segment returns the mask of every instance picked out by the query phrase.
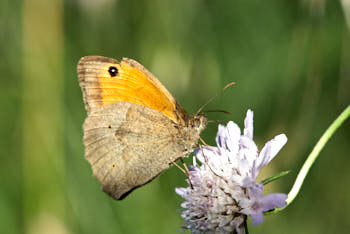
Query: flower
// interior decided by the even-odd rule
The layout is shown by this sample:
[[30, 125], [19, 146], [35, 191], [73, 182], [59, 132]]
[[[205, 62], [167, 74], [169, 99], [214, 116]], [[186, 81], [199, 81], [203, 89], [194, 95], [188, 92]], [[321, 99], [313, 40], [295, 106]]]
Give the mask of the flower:
[[[244, 225], [248, 215], [253, 221], [253, 225], [260, 224], [264, 218], [263, 212], [277, 208], [281, 208], [286, 205], [287, 194], [275, 193], [262, 196], [263, 184], [255, 181], [261, 168], [266, 165], [272, 160], [287, 141], [287, 137], [283, 134], [277, 136], [266, 144], [260, 152], [253, 140], [253, 112], [248, 110], [244, 123], [245, 127], [242, 136], [240, 128], [235, 123], [231, 121], [225, 126], [219, 125], [218, 131], [216, 139], [217, 147], [205, 146], [195, 151], [195, 156], [193, 159], [193, 166], [190, 165], [188, 182], [190, 186], [186, 188], [176, 188], [176, 192], [186, 200], [180, 205], [184, 209], [181, 216], [185, 219], [185, 224], [183, 228], [192, 230], [192, 233], [244, 233], [245, 229]], [[197, 166], [196, 158], [202, 163]]]

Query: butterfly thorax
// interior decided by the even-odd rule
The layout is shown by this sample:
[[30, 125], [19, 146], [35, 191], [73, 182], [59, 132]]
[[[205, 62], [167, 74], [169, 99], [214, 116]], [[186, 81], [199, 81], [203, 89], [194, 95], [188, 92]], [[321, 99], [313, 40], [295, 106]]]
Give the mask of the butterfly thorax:
[[199, 137], [199, 135], [204, 128], [206, 127], [207, 123], [207, 119], [204, 113], [197, 113], [192, 115], [188, 115], [188, 114], [179, 103], [175, 102], [175, 109], [174, 113], [176, 117], [176, 121], [175, 122], [180, 126], [182, 126], [179, 128], [184, 128], [184, 131], [191, 135], [195, 136], [194, 135]]
[[183, 144], [184, 150], [184, 152], [188, 153], [192, 152], [193, 149], [198, 147], [198, 139], [199, 141], [201, 131], [205, 128], [207, 123], [207, 119], [205, 115], [203, 114], [199, 114], [195, 115], [189, 116], [188, 117], [185, 121], [185, 126], [180, 127], [178, 128], [181, 133], [178, 136], [177, 134], [178, 144]]

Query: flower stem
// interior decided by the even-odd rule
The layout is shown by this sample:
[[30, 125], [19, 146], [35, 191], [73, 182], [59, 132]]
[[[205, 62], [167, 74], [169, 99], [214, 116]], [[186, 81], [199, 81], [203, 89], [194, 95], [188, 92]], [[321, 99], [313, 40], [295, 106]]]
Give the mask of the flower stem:
[[323, 148], [327, 142], [334, 133], [350, 115], [350, 105], [349, 105], [328, 128], [319, 140], [303, 165], [295, 181], [293, 186], [288, 195], [288, 197], [286, 201], [287, 203], [285, 207], [276, 209], [267, 213], [277, 213], [285, 208], [290, 204], [291, 204], [299, 192], [306, 176], [312, 165], [319, 155], [320, 152]]
[[245, 217], [244, 226], [244, 230], [245, 230], [244, 234], [249, 234], [247, 222], [247, 216]]

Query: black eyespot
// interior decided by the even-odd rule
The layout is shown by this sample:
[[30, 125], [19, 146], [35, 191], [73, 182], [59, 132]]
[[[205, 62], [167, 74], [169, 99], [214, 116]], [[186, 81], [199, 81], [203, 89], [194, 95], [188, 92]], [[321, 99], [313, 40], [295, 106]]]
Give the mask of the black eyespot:
[[114, 77], [118, 75], [118, 69], [116, 67], [112, 66], [110, 67], [109, 67], [108, 71], [112, 78], [113, 77]]

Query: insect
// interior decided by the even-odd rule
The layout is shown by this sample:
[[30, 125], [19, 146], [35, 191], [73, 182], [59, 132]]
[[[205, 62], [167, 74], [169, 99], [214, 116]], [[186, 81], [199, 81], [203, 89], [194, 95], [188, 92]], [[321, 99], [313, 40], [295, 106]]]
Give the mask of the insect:
[[88, 117], [83, 124], [84, 134], [85, 156], [91, 165], [94, 177], [100, 182], [104, 191], [117, 200], [121, 200], [133, 190], [149, 182], [170, 166], [178, 159], [187, 155], [197, 148], [201, 131], [206, 127], [207, 119], [203, 113], [197, 113], [189, 116], [184, 109], [154, 75], [137, 62], [131, 59], [123, 58], [120, 62], [114, 59], [100, 56], [87, 56], [80, 59], [77, 67], [79, 80]]

